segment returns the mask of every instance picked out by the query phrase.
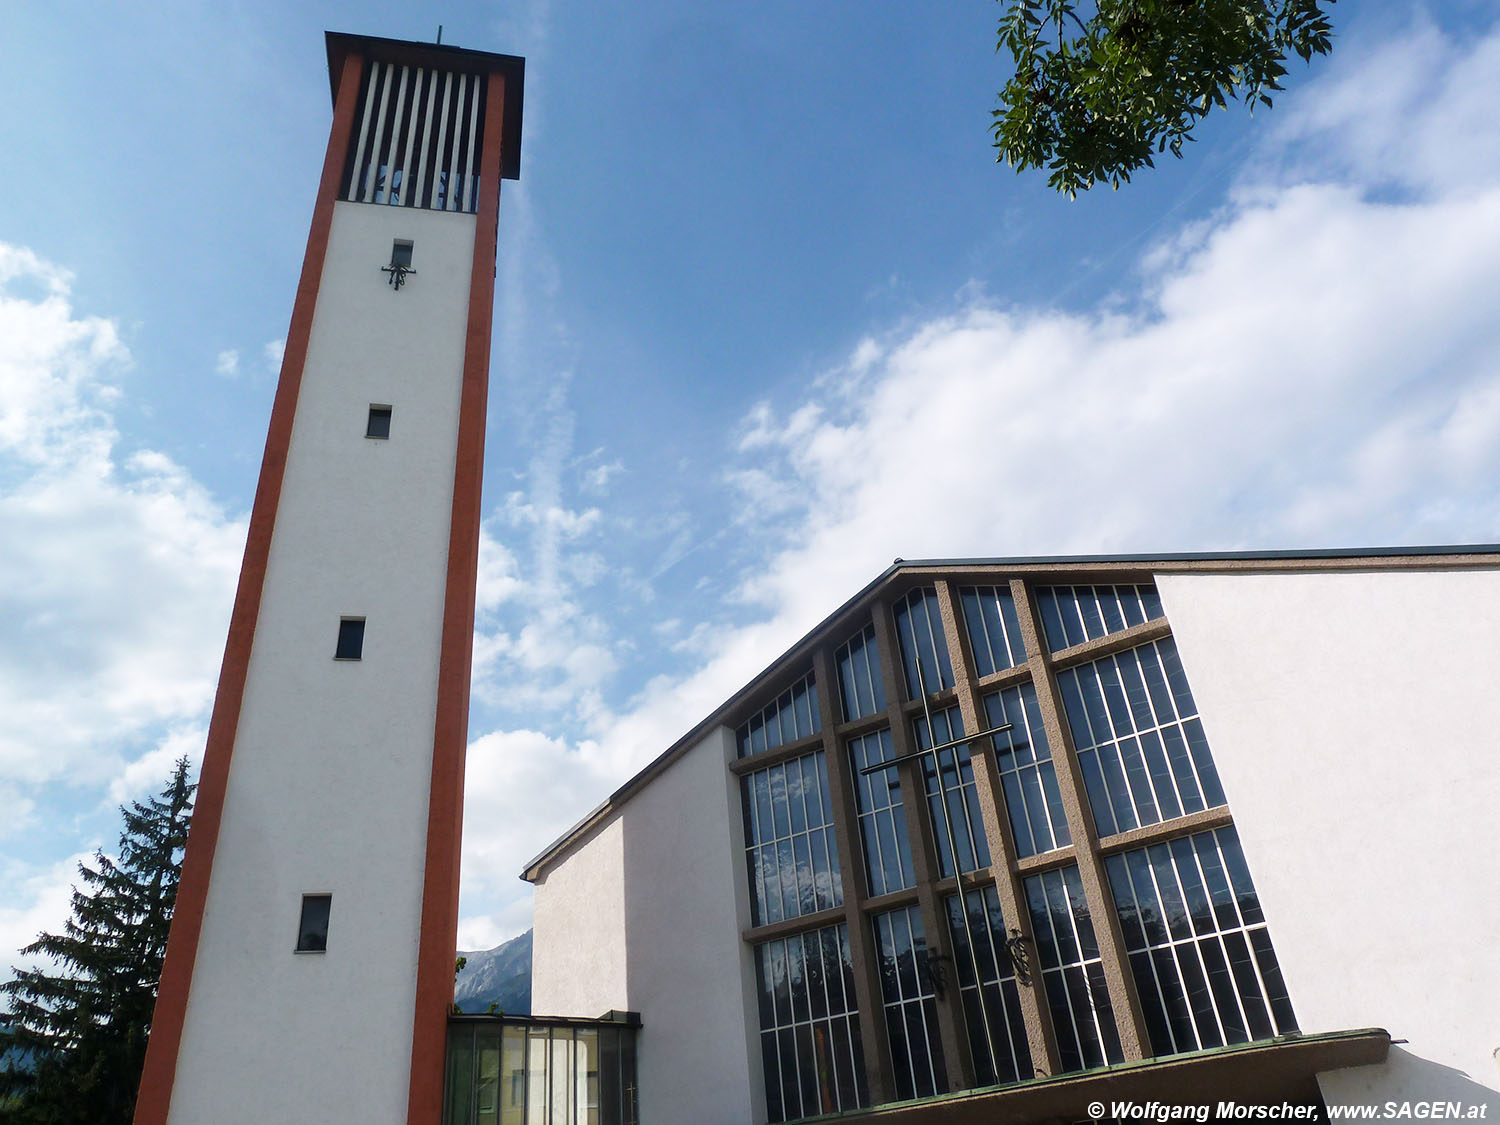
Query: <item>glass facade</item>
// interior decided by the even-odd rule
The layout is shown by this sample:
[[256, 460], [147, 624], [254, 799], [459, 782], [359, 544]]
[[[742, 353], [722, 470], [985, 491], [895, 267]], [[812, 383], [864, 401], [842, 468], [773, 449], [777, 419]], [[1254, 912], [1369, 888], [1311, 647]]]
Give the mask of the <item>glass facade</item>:
[[890, 729], [886, 729], [849, 741], [849, 749], [855, 787], [857, 811], [868, 876], [869, 892], [873, 897], [913, 886], [915, 878], [898, 770], [895, 766], [868, 774], [860, 771], [894, 757]]
[[[969, 745], [959, 745], [922, 757], [921, 762], [941, 876], [951, 876], [954, 872], [953, 847], [957, 848], [961, 869], [966, 872], [990, 865], [990, 852], [979, 806]], [[958, 706], [932, 713], [932, 731], [925, 716], [914, 721], [915, 744], [922, 749], [943, 745], [965, 734]]]
[[1124, 1061], [1100, 954], [1077, 866], [1071, 866], [1026, 878], [1025, 885], [1041, 973], [1064, 1072]]
[[1020, 625], [1012, 592], [1008, 586], [964, 587], [960, 592], [961, 605], [978, 676], [986, 677], [1002, 670], [1025, 663], [1027, 659]]
[[1167, 1054], [1267, 1038], [1298, 1030], [1258, 900], [1233, 827], [1227, 827], [1108, 857], [1106, 865], [1131, 966], [1155, 1053]]
[[1225, 799], [1174, 642], [1166, 638], [1063, 671], [1057, 679], [1099, 833], [1109, 835], [1225, 804]]
[[842, 881], [824, 753], [818, 751], [747, 775], [741, 782], [748, 870], [755, 924], [765, 924], [843, 905]]
[[[901, 652], [908, 699], [920, 699], [922, 694], [920, 684], [924, 678], [928, 694], [953, 687], [954, 679], [936, 589], [931, 586], [912, 590], [893, 605], [893, 615]], [[921, 676], [917, 673], [920, 660]]]
[[879, 958], [882, 997], [897, 1101], [948, 1091], [945, 1063], [936, 1016], [936, 1002], [923, 927], [917, 906], [875, 915], [873, 922]]
[[971, 1053], [975, 1063], [977, 1085], [1015, 1082], [1033, 1077], [1033, 1068], [1019, 992], [1020, 987], [998, 895], [993, 885], [965, 893], [967, 919], [961, 911], [958, 894], [947, 896], [945, 906]]
[[610, 1021], [550, 1021], [513, 1017], [495, 1018], [474, 1017], [449, 1024], [444, 1125], [636, 1125], [638, 1118], [634, 1026]]
[[813, 674], [809, 673], [780, 694], [777, 699], [739, 727], [736, 733], [739, 756], [744, 757], [819, 733], [821, 729], [816, 689]]
[[884, 710], [886, 702], [880, 669], [874, 625], [867, 625], [864, 629], [839, 648], [834, 656], [838, 673], [842, 711], [845, 721], [853, 721]]
[[769, 1121], [777, 1122], [860, 1107], [869, 1104], [847, 928], [841, 924], [758, 945], [755, 956], [763, 1065]]
[[1100, 586], [1059, 586], [1041, 587], [1036, 590], [1036, 599], [1049, 647], [1055, 651], [1114, 633], [1165, 615], [1154, 585], [1104, 585]]
[[984, 700], [989, 726], [1011, 725], [1011, 729], [994, 735], [996, 762], [1018, 856], [1027, 857], [1069, 845], [1071, 838], [1061, 800], [1052, 754], [1040, 714], [1034, 686], [1030, 682], [987, 695]]
[[[1143, 637], [1138, 627], [1164, 616], [1151, 576], [1112, 573], [1108, 584], [1058, 582], [1056, 569], [987, 575], [980, 564], [882, 599], [875, 593], [863, 621], [851, 616], [810, 655], [837, 701], [838, 722], [820, 730], [812, 675], [740, 712], [734, 773], [742, 796], [752, 918], [744, 939], [754, 951], [769, 1120], [783, 1121], [968, 1088], [1084, 1071], [1148, 1054], [1176, 1054], [1271, 1037], [1295, 1030], [1292, 1009], [1179, 655], [1165, 620]], [[836, 833], [843, 833], [866, 875], [843, 885]], [[943, 604], [957, 608], [966, 657], [951, 660]], [[965, 737], [965, 712], [985, 727], [1008, 727], [976, 745], [946, 745]], [[1140, 1004], [1116, 1010], [1110, 986], [1133, 982]], [[888, 612], [895, 652], [880, 652], [876, 626]], [[1079, 813], [1092, 816], [1100, 838], [1075, 830]], [[1036, 1055], [1041, 1042], [1057, 1045], [1056, 1064]]]

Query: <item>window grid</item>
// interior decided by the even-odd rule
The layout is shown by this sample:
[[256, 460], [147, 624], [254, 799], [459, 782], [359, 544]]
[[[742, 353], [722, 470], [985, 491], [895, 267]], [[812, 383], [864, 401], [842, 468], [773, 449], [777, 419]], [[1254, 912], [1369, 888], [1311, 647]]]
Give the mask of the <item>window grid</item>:
[[852, 721], [886, 709], [886, 701], [879, 667], [878, 650], [874, 625], [869, 624], [836, 651], [835, 660], [838, 671], [841, 705], [845, 721]]
[[1225, 799], [1174, 642], [1166, 638], [1060, 672], [1057, 679], [1098, 831], [1106, 836], [1225, 804]]
[[742, 779], [742, 800], [745, 823], [747, 867], [756, 926], [792, 918], [843, 905], [843, 893], [840, 866], [824, 752], [820, 750], [755, 772]]
[[1106, 866], [1154, 1053], [1169, 1054], [1267, 1038], [1298, 1030], [1282, 977], [1234, 828], [1226, 827], [1107, 857]]
[[[990, 865], [990, 854], [981, 814], [969, 746], [961, 745], [941, 751], [936, 755], [923, 755], [921, 762], [941, 877], [954, 875], [953, 845], [957, 847], [962, 870], [966, 872]], [[964, 730], [960, 708], [954, 706], [932, 713], [932, 725], [937, 736], [934, 740], [924, 715], [913, 722], [914, 735], [919, 750], [941, 745], [963, 736]], [[947, 799], [946, 810], [939, 788], [939, 769]], [[949, 825], [953, 834], [952, 845], [948, 836]], [[933, 757], [941, 760], [936, 766]]]
[[894, 765], [882, 771], [862, 775], [860, 771], [894, 756], [891, 732], [888, 728], [848, 741], [856, 798], [856, 804], [868, 875], [869, 895], [876, 896], [914, 886], [915, 878], [898, 768]]
[[[949, 656], [936, 588], [930, 586], [914, 589], [893, 605], [893, 613], [903, 665], [908, 698], [913, 700], [922, 698], [921, 683], [925, 678], [928, 694], [954, 687], [954, 675]], [[921, 676], [917, 675], [919, 659], [921, 663]]]
[[877, 915], [872, 919], [880, 961], [882, 997], [897, 1101], [947, 1092], [946, 1067], [938, 1029], [935, 994], [933, 990], [923, 927], [918, 907], [912, 906]]
[[1011, 723], [1011, 729], [994, 735], [996, 762], [1019, 859], [1064, 847], [1072, 842], [1057, 782], [1056, 771], [1033, 684], [1029, 682], [984, 696], [985, 713], [991, 727]]
[[1025, 886], [1043, 981], [1064, 1073], [1124, 1061], [1102, 962], [1077, 865], [1072, 865], [1026, 878]]
[[1027, 656], [1012, 593], [1008, 586], [962, 587], [960, 597], [965, 624], [974, 658], [977, 675], [982, 678], [1008, 668], [1026, 663]]
[[847, 924], [841, 924], [761, 944], [755, 949], [762, 1050], [769, 1121], [776, 1122], [867, 1106], [868, 1101]]
[[[964, 894], [969, 924], [965, 926], [958, 895], [947, 896], [945, 905], [959, 986], [978, 1086], [1015, 1082], [1033, 1077], [1032, 1061], [1014, 965], [1009, 954], [1006, 929], [996, 888], [991, 885]], [[978, 935], [971, 954], [967, 934]], [[974, 962], [979, 966], [977, 983]]]
[[[1038, 587], [1029, 573], [1021, 581], [958, 589], [980, 679], [1025, 659], [1026, 644], [1018, 623], [1035, 621], [1042, 636], [1040, 662], [1049, 671], [1044, 684], [1022, 676], [1016, 684], [979, 697], [970, 667], [951, 668], [960, 696], [980, 706], [989, 726], [1011, 721], [1013, 730], [995, 738], [997, 778], [1023, 859], [1066, 845], [1080, 848], [1076, 864], [1026, 877], [1015, 870], [1014, 858], [1006, 862], [1022, 889], [1020, 908], [1031, 917], [1038, 954], [1034, 971], [1041, 976], [1040, 1013], [1028, 998], [1023, 1009], [1002, 1006], [1002, 1019], [992, 1021], [1000, 1075], [1013, 1064], [1022, 1078], [1037, 1072], [1019, 1070], [1018, 1057], [1023, 1050], [1030, 1065], [1030, 1041], [1046, 1031], [1025, 1026], [1024, 1010], [1052, 1027], [1059, 1050], [1060, 1074], [1122, 1061], [1127, 1051], [1135, 1058], [1139, 1043], [1149, 1054], [1156, 1029], [1146, 1025], [1153, 1012], [1120, 1011], [1118, 1027], [1108, 990], [1137, 969], [1138, 954], [1152, 955], [1153, 951], [1127, 950], [1113, 915], [1103, 930], [1096, 931], [1083, 887], [1085, 879], [1105, 881], [1104, 909], [1114, 912], [1105, 865], [1097, 844], [1074, 841], [1060, 803], [1080, 779], [1094, 805], [1101, 833], [1110, 836], [1109, 824], [1159, 823], [1164, 825], [1146, 839], [1174, 841], [1172, 820], [1195, 811], [1192, 794], [1197, 794], [1198, 808], [1225, 803], [1171, 636], [1116, 655], [1108, 672], [1096, 667], [1106, 660], [1056, 671], [1039, 594], [1049, 592], [1056, 610], [1059, 587]], [[846, 741], [845, 754], [835, 754], [829, 765], [836, 766], [857, 818], [850, 835], [859, 833], [869, 869], [868, 885], [851, 889], [856, 907], [863, 907], [870, 898], [920, 885], [904, 846], [897, 844], [896, 827], [906, 823], [895, 767], [864, 777], [857, 770], [892, 756], [892, 732], [888, 728]], [[877, 641], [878, 605], [875, 619], [831, 652], [837, 689], [843, 720], [912, 721], [899, 700], [887, 701], [881, 683], [894, 671], [882, 665], [902, 662], [909, 684], [914, 670], [906, 655], [918, 649], [916, 626], [926, 620], [934, 658], [946, 649], [940, 624], [927, 615], [929, 592], [936, 612], [938, 586], [913, 591], [887, 605], [896, 627], [895, 653], [882, 653]], [[973, 1068], [967, 1080], [984, 1082], [988, 1044], [973, 1038], [985, 1029], [973, 1023], [975, 996], [997, 988], [1003, 999], [1006, 981], [1014, 980], [995, 886], [989, 885], [982, 908], [975, 891], [968, 892], [971, 932], [979, 947], [981, 985], [976, 989], [966, 934], [955, 932], [962, 919], [956, 894], [942, 895], [955, 951], [967, 964], [961, 968], [960, 1003], [922, 1012], [922, 1042], [941, 1049], [936, 1020], [965, 1024], [943, 1028], [942, 1034], [971, 1035]], [[992, 862], [979, 807], [978, 790], [967, 746], [944, 751], [936, 769], [932, 755], [920, 757], [941, 878], [953, 876], [955, 849], [960, 869], [971, 872]], [[1079, 641], [1088, 638], [1085, 614], [1106, 635], [1161, 616], [1160, 603], [1150, 582], [1114, 586], [1071, 587]], [[964, 736], [961, 711], [956, 705], [932, 716], [934, 732], [921, 717], [912, 722], [916, 749]], [[859, 986], [886, 989], [875, 981], [885, 939], [875, 921], [854, 929], [853, 938], [873, 972]], [[1046, 729], [1053, 723], [1075, 726], [1078, 769], [1063, 777], [1054, 753]], [[782, 907], [785, 878], [756, 868], [751, 873], [753, 891], [758, 874], [773, 892], [766, 911]], [[1247, 925], [1243, 935], [1254, 957], [1270, 951], [1263, 925]], [[895, 942], [894, 915], [905, 915], [908, 938], [914, 925], [920, 935], [920, 916], [913, 907], [891, 912], [885, 923], [890, 942]], [[908, 1025], [905, 1010], [887, 1031], [904, 1037], [900, 1043], [871, 1044], [872, 1051], [895, 1051], [907, 1041]], [[1267, 986], [1266, 1001], [1286, 1004], [1284, 987], [1273, 992], [1274, 953], [1270, 972], [1255, 964]], [[1130, 811], [1116, 810], [1103, 783], [1116, 779]], [[745, 786], [747, 838], [754, 838], [754, 786]], [[1152, 821], [1140, 817], [1131, 783], [1140, 784], [1139, 794]], [[1171, 786], [1170, 795], [1160, 799], [1150, 783], [1165, 779]], [[921, 994], [897, 997], [897, 1004], [920, 1009]], [[947, 1081], [940, 1054], [933, 1070], [934, 1084]], [[841, 902], [836, 848], [828, 856]], [[981, 926], [973, 919], [993, 905], [994, 917]], [[1107, 741], [1092, 746], [1093, 718]], [[824, 767], [818, 754], [825, 787], [818, 795], [824, 808], [829, 808]], [[857, 1037], [851, 979], [849, 1025]], [[944, 810], [936, 781], [941, 775], [949, 806]], [[1120, 746], [1122, 740], [1145, 738], [1146, 752], [1136, 743]], [[950, 817], [957, 848], [949, 846], [947, 824]], [[987, 613], [999, 627], [993, 634], [986, 627]], [[1080, 590], [1093, 600], [1080, 610]], [[857, 1080], [879, 1081], [873, 1069]], [[1025, 844], [1019, 824], [1024, 823], [1032, 843]], [[1113, 756], [1106, 778], [1103, 755]], [[885, 1088], [881, 1097], [906, 1096]], [[771, 808], [769, 788], [759, 796]], [[1061, 648], [1070, 643], [1063, 629]], [[887, 818], [889, 832], [878, 823]], [[817, 827], [827, 834], [827, 821]]]
[[1105, 636], [1165, 615], [1155, 585], [1140, 585], [1054, 586], [1036, 588], [1035, 595], [1049, 647], [1055, 651]]
[[814, 675], [810, 672], [784, 691], [770, 704], [740, 726], [737, 731], [738, 754], [743, 758], [818, 733], [821, 727]]

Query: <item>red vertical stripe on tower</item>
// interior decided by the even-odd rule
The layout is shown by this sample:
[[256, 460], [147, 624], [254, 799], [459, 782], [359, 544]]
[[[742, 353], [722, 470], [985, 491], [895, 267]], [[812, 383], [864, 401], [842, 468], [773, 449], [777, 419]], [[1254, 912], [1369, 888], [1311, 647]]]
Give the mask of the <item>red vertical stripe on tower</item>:
[[208, 735], [195, 806], [134, 1117], [135, 1125], [166, 1125], [238, 725], [292, 429], [334, 210], [349, 146], [364, 59], [352, 53], [344, 58], [326, 155], [284, 353]]

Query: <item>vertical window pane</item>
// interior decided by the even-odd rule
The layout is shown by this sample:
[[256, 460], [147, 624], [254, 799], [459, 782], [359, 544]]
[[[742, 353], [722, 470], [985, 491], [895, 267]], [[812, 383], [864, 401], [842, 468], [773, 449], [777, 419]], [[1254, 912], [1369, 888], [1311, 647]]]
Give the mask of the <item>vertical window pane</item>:
[[1058, 681], [1098, 830], [1105, 836], [1224, 804], [1224, 796], [1172, 638], [1167, 638], [1060, 672]]
[[1159, 619], [1165, 615], [1153, 585], [1105, 585], [1100, 586], [1058, 586], [1037, 588], [1036, 596], [1048, 645], [1054, 651], [1117, 632], [1150, 619]]
[[856, 802], [868, 873], [869, 893], [874, 897], [913, 885], [914, 875], [898, 770], [894, 767], [863, 775], [862, 770], [892, 758], [894, 754], [890, 729], [886, 729], [849, 741], [850, 762], [856, 779]]
[[926, 942], [918, 908], [914, 906], [874, 916], [873, 921], [880, 961], [882, 996], [890, 1043], [897, 1100], [930, 1096], [947, 1091], [946, 1073], [936, 1017], [936, 1003], [928, 964]]
[[874, 627], [871, 623], [837, 650], [834, 658], [838, 670], [840, 697], [843, 715], [846, 721], [858, 719], [885, 709], [886, 703], [880, 672]]
[[[954, 874], [954, 846], [964, 872], [989, 865], [990, 855], [979, 806], [969, 748], [965, 743], [922, 758], [922, 766], [941, 872], [944, 877]], [[949, 743], [964, 734], [960, 709], [956, 706], [934, 713], [930, 731], [925, 716], [914, 721], [914, 734], [918, 747], [924, 749]]]
[[360, 660], [362, 656], [362, 648], [365, 631], [365, 618], [344, 618], [340, 620], [336, 644], [335, 659], [344, 660]]
[[852, 991], [844, 991], [845, 968], [850, 959], [847, 928], [842, 924], [763, 944], [756, 949], [757, 990], [762, 997], [784, 995], [786, 1002], [761, 1005], [762, 1047], [769, 1119], [773, 1122], [854, 1109], [869, 1104], [864, 1082], [864, 1063]]
[[759, 925], [842, 905], [843, 896], [827, 777], [822, 750], [742, 777], [741, 788], [746, 824], [746, 868], [753, 902], [754, 924]]
[[449, 1027], [447, 1058], [448, 1092], [448, 1119], [456, 1125], [472, 1125], [474, 1118], [474, 1030], [472, 1026]]
[[739, 756], [743, 757], [807, 737], [819, 732], [821, 728], [813, 673], [809, 672], [767, 706], [740, 726], [736, 733]]
[[526, 1087], [525, 1080], [525, 1028], [507, 1025], [503, 1030], [500, 1078], [501, 1125], [524, 1125]]
[[1253, 912], [1236, 912], [1228, 900], [1231, 880], [1239, 902], [1254, 901], [1254, 893], [1233, 826], [1110, 858], [1106, 866], [1122, 925], [1122, 933], [1151, 1035], [1153, 1053], [1163, 1055], [1270, 1037], [1297, 1030], [1258, 903]]
[[1028, 877], [1024, 882], [1038, 951], [1038, 958], [1064, 1072], [1123, 1060], [1092, 924], [1076, 865]]
[[965, 893], [966, 910], [961, 910], [958, 895], [948, 896], [945, 902], [957, 974], [977, 1081], [980, 1086], [1024, 1080], [1033, 1077], [1032, 1063], [1022, 1015], [1015, 968], [1010, 955], [998, 894], [993, 885]]
[[327, 950], [327, 946], [331, 908], [331, 894], [304, 895], [302, 899], [297, 942], [295, 948], [298, 952], [323, 952]]
[[1004, 669], [1026, 663], [1026, 654], [1013, 598], [1009, 586], [962, 587], [960, 598], [966, 629], [975, 661], [977, 674], [983, 678]]
[[[934, 693], [955, 685], [935, 586], [913, 589], [892, 607], [904, 667], [908, 699], [921, 699], [921, 678], [925, 677], [927, 693]], [[921, 677], [917, 674], [919, 660], [921, 665]]]
[[1071, 842], [1050, 749], [1033, 685], [1029, 682], [991, 694], [984, 699], [989, 726], [1011, 725], [1011, 729], [992, 736], [1008, 815], [1020, 858], [1066, 846]]

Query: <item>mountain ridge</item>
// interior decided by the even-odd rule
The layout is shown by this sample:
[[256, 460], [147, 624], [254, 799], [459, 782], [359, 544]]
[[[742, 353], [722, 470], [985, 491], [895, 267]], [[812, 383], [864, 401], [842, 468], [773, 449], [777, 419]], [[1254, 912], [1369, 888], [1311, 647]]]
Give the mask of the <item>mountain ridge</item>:
[[483, 1013], [491, 1010], [515, 1014], [531, 1014], [531, 983], [532, 929], [489, 950], [458, 952], [467, 961], [455, 980], [454, 1003], [456, 1009], [465, 1013]]

